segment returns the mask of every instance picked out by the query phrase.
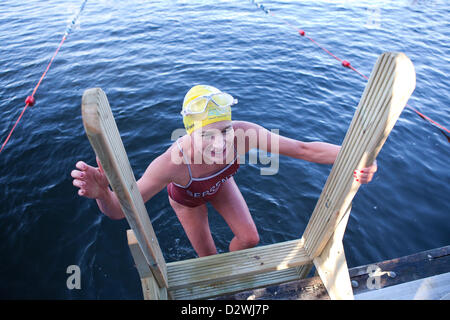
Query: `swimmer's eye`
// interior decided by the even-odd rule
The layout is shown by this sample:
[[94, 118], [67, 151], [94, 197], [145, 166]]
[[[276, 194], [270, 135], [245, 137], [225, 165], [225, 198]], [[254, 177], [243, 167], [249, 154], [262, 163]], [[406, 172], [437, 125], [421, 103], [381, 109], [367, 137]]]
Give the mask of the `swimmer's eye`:
[[223, 134], [230, 134], [234, 132], [234, 129], [231, 127], [229, 127], [222, 131]]
[[202, 137], [211, 137], [215, 134], [211, 133], [207, 132], [208, 133], [202, 133]]

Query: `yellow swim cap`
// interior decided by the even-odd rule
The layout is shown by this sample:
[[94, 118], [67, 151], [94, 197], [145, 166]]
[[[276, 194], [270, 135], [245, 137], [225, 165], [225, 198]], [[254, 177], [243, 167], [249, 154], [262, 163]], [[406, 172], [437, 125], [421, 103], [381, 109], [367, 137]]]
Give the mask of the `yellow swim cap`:
[[[231, 120], [231, 106], [228, 106], [225, 108], [218, 107], [213, 101], [209, 101], [204, 112], [200, 114], [193, 114], [183, 115], [183, 122], [185, 127], [188, 134], [190, 134], [195, 130], [199, 128], [203, 127], [211, 123], [227, 120]], [[189, 90], [186, 94], [184, 98], [182, 110], [185, 110], [189, 103], [195, 99], [199, 97], [205, 96], [209, 96], [217, 93], [221, 93], [220, 89], [207, 85], [196, 85]]]

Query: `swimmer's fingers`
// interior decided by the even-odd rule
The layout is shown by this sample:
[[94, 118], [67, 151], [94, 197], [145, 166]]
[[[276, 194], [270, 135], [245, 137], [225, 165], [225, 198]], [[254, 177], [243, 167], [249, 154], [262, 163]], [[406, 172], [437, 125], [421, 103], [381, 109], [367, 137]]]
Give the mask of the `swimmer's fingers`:
[[373, 173], [364, 173], [360, 175], [360, 179], [359, 179], [361, 184], [365, 184], [369, 183], [372, 179], [373, 177]]
[[100, 161], [98, 157], [96, 157], [97, 165], [98, 163], [98, 168], [96, 168], [96, 172], [95, 175], [96, 179], [100, 186], [104, 188], [108, 186], [109, 184], [109, 182], [103, 169], [101, 165]]
[[80, 196], [84, 196], [89, 197], [88, 193], [86, 189], [86, 182], [82, 181], [78, 179], [74, 179], [73, 181], [73, 185], [76, 187], [81, 188], [78, 191], [78, 195]]
[[[106, 176], [103, 171], [101, 167], [97, 168], [89, 165], [82, 161], [78, 161], [75, 166], [79, 170], [72, 170], [71, 175], [74, 178], [73, 183], [74, 186], [79, 188], [78, 193], [80, 196], [84, 196], [90, 198], [97, 198], [103, 194], [108, 188], [109, 183]], [[97, 161], [99, 165], [99, 161], [97, 157]]]
[[357, 181], [362, 184], [364, 184], [369, 183], [372, 179], [374, 175], [377, 170], [377, 164], [376, 159], [373, 164], [371, 166], [364, 168], [360, 170], [355, 170], [353, 175], [356, 180]]
[[86, 194], [85, 185], [86, 187], [86, 182], [84, 181], [83, 180], [86, 174], [84, 172], [77, 170], [72, 170], [71, 175], [72, 178], [74, 178], [73, 182], [72, 182], [74, 186], [80, 188], [78, 191], [78, 195], [83, 196]]
[[89, 192], [89, 191], [83, 188], [80, 188], [78, 191], [78, 195], [81, 196], [82, 196], [93, 199], [94, 197]]
[[97, 183], [94, 176], [98, 169], [88, 165], [82, 161], [78, 161], [75, 166], [78, 170], [71, 170], [71, 177], [74, 178], [73, 183], [74, 186], [80, 188], [78, 191], [78, 195], [83, 196], [90, 198], [96, 197], [93, 193], [97, 189], [96, 186]]
[[104, 174], [104, 171], [100, 162], [99, 158], [96, 156], [96, 160], [100, 173]]
[[76, 187], [81, 188], [85, 188], [86, 186], [86, 182], [83, 181], [78, 179], [74, 179], [73, 181], [73, 185]]
[[74, 179], [78, 179], [89, 183], [95, 182], [95, 179], [93, 179], [95, 173], [96, 173], [97, 169], [88, 165], [85, 163], [81, 161], [80, 161], [76, 163], [76, 168], [80, 170], [72, 170], [71, 175]]
[[85, 162], [81, 161], [78, 161], [75, 166], [76, 166], [77, 169], [84, 171], [85, 171], [91, 166], [88, 166]]
[[371, 181], [373, 177], [374, 172], [366, 172], [363, 170], [359, 170], [361, 171], [356, 171], [353, 176], [356, 181], [362, 184], [365, 184]]
[[85, 172], [77, 170], [72, 170], [71, 175], [72, 178], [78, 179], [82, 180], [86, 176]]
[[76, 164], [76, 168], [87, 174], [85, 175], [90, 175], [96, 173], [94, 172], [98, 171], [98, 168], [91, 166], [82, 161], [78, 161]]
[[[78, 161], [76, 164], [76, 168], [80, 170], [81, 174], [83, 179], [91, 181], [91, 179], [98, 180], [103, 183], [104, 175], [102, 169], [91, 166], [82, 161]], [[77, 178], [79, 177], [74, 177]]]
[[79, 196], [82, 196], [90, 198], [95, 198], [95, 197], [90, 190], [91, 189], [86, 182], [78, 179], [74, 179], [73, 182], [73, 184], [74, 186], [79, 188], [78, 193]]

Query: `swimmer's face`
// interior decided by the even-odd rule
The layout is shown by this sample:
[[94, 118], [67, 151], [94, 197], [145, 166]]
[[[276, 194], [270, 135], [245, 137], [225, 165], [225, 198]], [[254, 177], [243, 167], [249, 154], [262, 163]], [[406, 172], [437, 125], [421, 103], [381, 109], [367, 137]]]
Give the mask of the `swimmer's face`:
[[234, 158], [234, 130], [232, 125], [232, 121], [227, 120], [225, 121], [221, 121], [209, 124], [192, 132], [194, 152], [197, 153], [197, 159], [199, 159], [198, 153], [201, 153], [202, 157], [202, 163], [210, 164], [214, 163], [221, 164], [230, 163]]

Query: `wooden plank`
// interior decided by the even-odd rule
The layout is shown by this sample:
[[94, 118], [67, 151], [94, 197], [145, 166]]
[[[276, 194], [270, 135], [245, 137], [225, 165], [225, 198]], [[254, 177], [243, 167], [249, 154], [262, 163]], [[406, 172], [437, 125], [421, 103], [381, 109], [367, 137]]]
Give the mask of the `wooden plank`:
[[149, 277], [145, 278], [141, 278], [141, 284], [143, 292], [143, 296], [144, 300], [160, 300], [159, 293], [159, 287], [153, 275]]
[[[346, 148], [344, 143], [335, 165], [322, 193], [323, 196], [328, 187], [332, 190], [337, 189], [336, 185], [340, 180], [333, 172], [345, 171], [345, 166], [348, 166], [351, 161], [338, 160], [351, 157], [352, 154], [356, 154], [354, 150], [350, 151]], [[385, 63], [390, 61], [385, 57], [380, 58], [378, 63], [380, 72], [375, 76], [371, 77], [366, 89], [372, 85], [370, 84], [385, 85], [377, 89], [379, 90], [385, 90], [391, 86], [393, 77], [389, 80], [386, 79], [386, 73], [392, 73], [394, 69], [392, 63]], [[360, 131], [365, 131], [362, 128], [366, 126], [368, 122], [373, 122], [374, 120], [366, 116], [365, 119], [362, 115], [361, 108], [358, 108], [346, 136], [349, 137], [356, 134]], [[318, 215], [318, 218], [313, 214], [310, 220], [309, 226], [315, 223], [323, 223], [328, 221], [332, 224], [339, 220], [339, 210], [333, 214], [327, 217], [326, 215]], [[322, 196], [319, 200], [315, 210], [324, 206], [329, 209], [332, 203], [337, 201], [336, 198], [342, 197], [342, 191], [339, 195], [335, 192], [326, 199], [326, 202]], [[361, 101], [373, 103], [373, 98], [378, 96], [372, 92], [364, 95]], [[316, 231], [313, 235], [309, 236], [308, 233], [308, 226], [305, 232], [305, 237], [308, 236], [309, 242], [313, 243], [316, 238], [321, 236], [321, 233]], [[333, 230], [329, 230], [329, 233], [325, 236], [330, 236]], [[390, 64], [391, 68], [384, 68]], [[384, 101], [383, 98], [375, 101]]]
[[244, 291], [234, 294], [216, 297], [215, 300], [331, 300], [321, 279], [317, 276], [288, 282], [262, 288]]
[[413, 65], [407, 56], [402, 53], [384, 53], [379, 58], [373, 70], [349, 129], [346, 135], [340, 152], [325, 185], [321, 195], [303, 235], [306, 252], [313, 258], [320, 254], [330, 238], [359, 188], [360, 184], [353, 179], [353, 171], [370, 165], [375, 159], [388, 136], [415, 87], [415, 73]]
[[188, 288], [194, 285], [207, 284], [213, 285], [225, 281], [265, 272], [286, 269], [312, 262], [304, 250], [302, 241], [298, 239], [291, 241], [220, 254], [170, 263], [167, 264], [167, 269], [169, 281], [169, 290], [175, 290], [183, 288]]
[[396, 285], [362, 293], [355, 296], [355, 300], [445, 300], [450, 299], [450, 272], [442, 274]]
[[171, 298], [170, 294], [168, 293], [167, 288], [160, 288], [157, 282], [153, 276], [152, 276], [145, 278], [141, 278], [141, 283], [143, 291], [143, 294], [144, 300], [168, 300], [168, 298], [172, 299]]
[[[367, 123], [375, 121], [366, 116], [365, 119], [362, 115], [361, 108], [358, 108], [346, 136], [347, 137], [355, 134], [355, 132], [364, 131]], [[349, 154], [355, 153], [353, 149], [352, 151], [343, 147], [334, 166], [332, 171], [343, 171], [350, 161], [339, 161], [339, 158], [349, 157]], [[379, 72], [378, 76], [372, 77], [371, 78], [366, 88], [370, 87], [370, 84], [385, 84], [385, 86], [379, 89], [385, 90], [385, 88], [389, 87], [388, 83], [392, 84], [392, 77], [390, 81], [385, 81], [386, 79]], [[331, 206], [332, 202], [331, 200], [336, 201], [336, 193], [334, 193], [334, 199], [321, 197], [316, 206], [317, 209], [324, 205], [328, 208]], [[326, 188], [330, 186], [330, 188], [335, 189], [336, 187], [336, 183], [341, 180], [335, 175], [330, 174], [330, 176], [322, 193], [323, 195]], [[393, 72], [393, 67], [384, 70], [387, 60], [383, 57], [379, 60], [380, 70], [388, 72]], [[378, 95], [371, 93], [363, 96], [360, 103], [370, 101], [368, 102], [373, 102], [373, 97]], [[310, 225], [317, 222], [321, 217], [323, 222], [323, 216], [316, 217], [316, 215], [313, 215], [310, 220]], [[333, 222], [339, 221], [337, 220], [339, 212], [337, 212], [335, 216], [327, 217]], [[320, 233], [316, 233], [315, 236], [320, 236]], [[305, 235], [310, 230], [307, 228]], [[355, 128], [359, 126], [359, 128]]]
[[351, 209], [350, 206], [330, 239], [320, 255], [316, 257], [313, 261], [317, 271], [325, 286], [329, 295], [332, 300], [353, 300], [353, 293], [348, 269], [343, 246], [343, 238]]
[[307, 277], [312, 269], [312, 267], [315, 265], [312, 263], [308, 264], [307, 264], [297, 267], [296, 266], [296, 271], [299, 279], [303, 279]]
[[286, 269], [239, 277], [218, 282], [212, 283], [194, 285], [190, 287], [169, 291], [173, 299], [181, 300], [204, 299], [210, 299], [218, 296], [227, 295], [247, 290], [270, 286], [287, 282], [298, 280], [299, 278], [298, 274], [294, 267], [289, 269]]
[[105, 93], [99, 88], [85, 90], [82, 100], [82, 117], [86, 133], [93, 148], [105, 172], [111, 187], [118, 198], [122, 209], [130, 226], [133, 230], [151, 270], [160, 287], [168, 287], [166, 266], [163, 256], [140, 193], [116, 124]]
[[367, 287], [368, 283], [372, 287], [369, 277], [370, 270], [379, 269], [381, 275], [378, 280], [378, 285], [382, 288], [416, 280], [444, 273], [450, 272], [450, 245], [443, 247], [429, 250], [389, 260], [378, 262], [356, 267], [349, 270], [350, 276], [352, 280], [357, 286], [353, 288], [354, 295], [373, 290]]
[[141, 280], [142, 287], [144, 300], [167, 300], [168, 295], [166, 287], [160, 288], [153, 275], [140, 247], [133, 231], [131, 230], [127, 230], [127, 236], [128, 244]]
[[[446, 246], [421, 252], [406, 256], [356, 267], [350, 269], [349, 272], [352, 283], [354, 283], [353, 290], [356, 299], [363, 297], [361, 294], [373, 291], [366, 286], [368, 278], [368, 267], [375, 265], [385, 272], [390, 271], [395, 273], [395, 277], [388, 276], [387, 274], [382, 275], [380, 281], [381, 288], [385, 288], [450, 272], [450, 246]], [[245, 300], [249, 298], [254, 299], [269, 299], [273, 300], [278, 299], [288, 300], [295, 299], [330, 299], [320, 277], [316, 276], [310, 278], [283, 283], [276, 285], [268, 286], [260, 289], [244, 291], [230, 295], [224, 295], [216, 298], [227, 300]]]
[[133, 231], [129, 229], [128, 231], [127, 229], [127, 237], [128, 245], [132, 254], [134, 261], [140, 277], [142, 280], [142, 278], [153, 277], [153, 275], [148, 265], [147, 261], [140, 248], [137, 240]]

